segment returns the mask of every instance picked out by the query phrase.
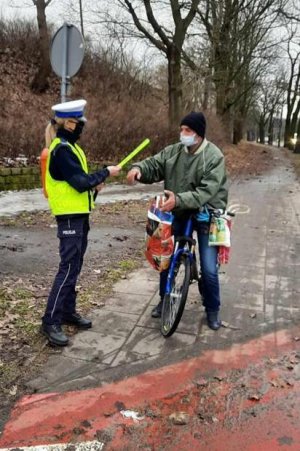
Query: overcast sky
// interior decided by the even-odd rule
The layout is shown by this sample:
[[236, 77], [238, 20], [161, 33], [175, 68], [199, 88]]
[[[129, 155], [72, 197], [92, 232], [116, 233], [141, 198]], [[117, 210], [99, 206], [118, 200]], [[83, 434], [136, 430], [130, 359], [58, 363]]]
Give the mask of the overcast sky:
[[[36, 9], [31, 0], [0, 0], [0, 14], [3, 19], [10, 19], [18, 17], [21, 18], [36, 19]], [[64, 21], [63, 12], [63, 8], [61, 8], [62, 1], [58, 0], [52, 0], [52, 1], [46, 10], [47, 18], [49, 21], [60, 24]]]
[[[46, 16], [48, 24], [53, 23], [56, 30], [62, 26], [64, 22], [72, 23], [80, 29], [79, 12], [72, 11], [68, 6], [68, 0], [52, 0], [46, 10]], [[36, 12], [36, 8], [31, 0], [0, 0], [0, 17], [5, 20], [19, 18], [37, 21]], [[152, 65], [159, 64], [165, 60], [158, 50], [149, 49], [149, 46], [145, 46], [145, 41], [137, 40], [132, 38], [126, 42], [127, 51], [139, 63], [145, 64], [145, 59], [151, 61]], [[106, 33], [103, 26], [101, 29], [99, 25], [92, 25], [93, 20], [89, 20], [92, 14], [88, 11], [89, 7], [89, 3], [93, 4], [93, 0], [82, 0], [83, 10], [84, 26], [85, 36], [89, 35], [90, 40], [95, 44], [102, 44], [104, 48], [111, 45], [111, 39], [105, 37]], [[100, 0], [103, 4], [107, 1], [111, 3], [107, 0]], [[91, 19], [94, 19], [93, 14]]]

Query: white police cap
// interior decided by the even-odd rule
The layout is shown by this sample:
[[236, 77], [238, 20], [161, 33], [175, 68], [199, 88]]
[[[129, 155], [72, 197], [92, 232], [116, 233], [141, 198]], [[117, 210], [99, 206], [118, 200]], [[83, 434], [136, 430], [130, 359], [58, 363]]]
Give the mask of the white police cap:
[[62, 118], [76, 118], [83, 121], [86, 121], [86, 118], [84, 116], [84, 109], [86, 105], [86, 100], [82, 99], [78, 100], [65, 102], [52, 106], [52, 111], [54, 111], [55, 115], [56, 116]]

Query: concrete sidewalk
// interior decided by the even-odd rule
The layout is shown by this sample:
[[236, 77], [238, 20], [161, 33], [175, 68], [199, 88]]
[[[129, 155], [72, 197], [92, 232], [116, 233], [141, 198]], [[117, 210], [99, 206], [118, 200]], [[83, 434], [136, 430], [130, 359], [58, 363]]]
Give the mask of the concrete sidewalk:
[[273, 149], [280, 164], [269, 174], [232, 184], [230, 192], [230, 203], [237, 213], [233, 229], [233, 243], [230, 264], [221, 268], [222, 306], [222, 318], [225, 325], [217, 332], [211, 331], [206, 325], [196, 285], [191, 286], [188, 300], [183, 317], [176, 333], [166, 341], [160, 334], [159, 321], [150, 317], [151, 308], [158, 302], [158, 274], [147, 265], [131, 274], [128, 279], [122, 280], [115, 285], [113, 295], [107, 300], [104, 308], [92, 311], [93, 327], [90, 331], [80, 332], [73, 337], [70, 346], [51, 356], [39, 377], [29, 382], [28, 386], [36, 393], [66, 391], [99, 386], [150, 370], [197, 356], [209, 349], [230, 349], [232, 345], [245, 342], [270, 332], [274, 333], [274, 341], [278, 330], [288, 328], [300, 322], [300, 235], [299, 222], [300, 206], [299, 185], [292, 170], [280, 150]]

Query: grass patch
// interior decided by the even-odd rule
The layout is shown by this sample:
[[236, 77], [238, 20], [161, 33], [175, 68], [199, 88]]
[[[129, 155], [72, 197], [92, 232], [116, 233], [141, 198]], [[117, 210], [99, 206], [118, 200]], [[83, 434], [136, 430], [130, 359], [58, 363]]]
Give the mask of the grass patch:
[[137, 266], [137, 262], [131, 259], [130, 260], [128, 259], [129, 260], [124, 260], [120, 261], [119, 265], [121, 269], [121, 270], [126, 271], [130, 271], [134, 270]]

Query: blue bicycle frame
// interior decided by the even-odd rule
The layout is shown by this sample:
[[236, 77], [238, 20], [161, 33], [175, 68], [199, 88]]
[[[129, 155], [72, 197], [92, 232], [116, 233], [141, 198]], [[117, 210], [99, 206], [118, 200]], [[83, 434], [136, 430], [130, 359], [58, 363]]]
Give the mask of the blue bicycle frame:
[[[185, 227], [184, 231], [184, 235], [176, 239], [176, 242], [174, 252], [171, 258], [171, 261], [167, 279], [165, 294], [170, 295], [172, 288], [172, 283], [174, 275], [176, 264], [180, 258], [182, 254], [186, 254], [189, 258], [191, 265], [194, 258], [194, 252], [186, 248], [186, 243], [194, 244], [192, 239], [193, 229], [193, 221], [191, 216], [187, 221]], [[180, 242], [183, 242], [184, 244], [181, 248], [180, 246]]]

